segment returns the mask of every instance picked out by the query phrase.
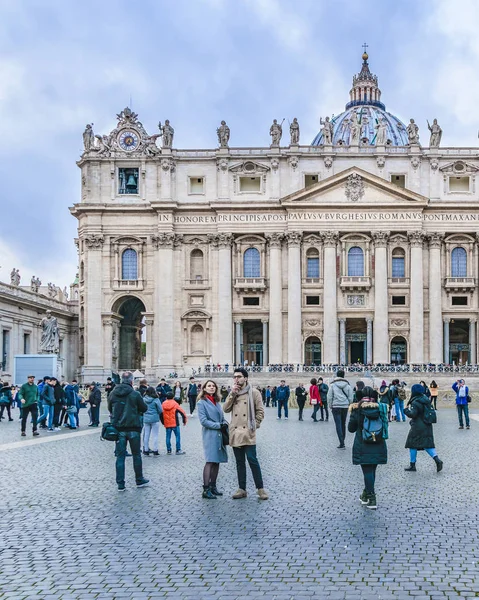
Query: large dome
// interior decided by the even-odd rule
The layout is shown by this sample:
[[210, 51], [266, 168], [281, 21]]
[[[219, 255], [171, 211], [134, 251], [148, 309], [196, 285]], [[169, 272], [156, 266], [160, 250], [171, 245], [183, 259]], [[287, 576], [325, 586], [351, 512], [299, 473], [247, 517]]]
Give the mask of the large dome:
[[[368, 62], [368, 55], [365, 51], [362, 56], [363, 62], [360, 74], [353, 76], [353, 85], [350, 91], [350, 101], [346, 106], [346, 111], [331, 119], [332, 129], [332, 145], [377, 145], [378, 132], [382, 145], [404, 146], [408, 144], [408, 137], [405, 125], [395, 116], [386, 111], [386, 107], [381, 101], [381, 92], [378, 86], [378, 77], [370, 73]], [[322, 129], [316, 136], [312, 142], [313, 146], [324, 146], [324, 134]]]

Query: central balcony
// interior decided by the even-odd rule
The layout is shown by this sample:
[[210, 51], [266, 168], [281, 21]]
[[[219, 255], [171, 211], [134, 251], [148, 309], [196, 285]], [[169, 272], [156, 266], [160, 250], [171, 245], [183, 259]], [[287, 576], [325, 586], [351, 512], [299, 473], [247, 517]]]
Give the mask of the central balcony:
[[266, 278], [260, 277], [251, 278], [245, 277], [236, 278], [234, 284], [234, 289], [241, 291], [264, 291], [267, 286], [267, 282]]
[[446, 277], [444, 283], [446, 291], [458, 291], [471, 292], [475, 289], [476, 285], [475, 278], [471, 277]]
[[371, 278], [366, 276], [343, 276], [340, 280], [340, 285], [341, 289], [346, 290], [369, 290], [371, 286]]

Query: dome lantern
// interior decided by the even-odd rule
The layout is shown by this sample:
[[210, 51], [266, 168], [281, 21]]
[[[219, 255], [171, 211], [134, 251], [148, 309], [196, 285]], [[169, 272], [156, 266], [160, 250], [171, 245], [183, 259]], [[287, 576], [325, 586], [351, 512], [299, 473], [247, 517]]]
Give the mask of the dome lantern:
[[381, 91], [378, 86], [378, 78], [370, 72], [368, 61], [369, 56], [366, 51], [367, 45], [364, 43], [364, 52], [362, 56], [363, 62], [361, 70], [359, 74], [353, 76], [353, 85], [350, 91], [350, 102], [346, 104], [346, 110], [355, 106], [367, 105], [378, 107], [385, 111], [385, 105], [380, 102], [381, 95]]

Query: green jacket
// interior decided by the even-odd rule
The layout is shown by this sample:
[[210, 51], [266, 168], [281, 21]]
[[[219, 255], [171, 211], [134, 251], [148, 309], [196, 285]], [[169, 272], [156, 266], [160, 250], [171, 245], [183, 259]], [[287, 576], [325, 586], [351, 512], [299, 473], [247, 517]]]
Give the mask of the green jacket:
[[22, 403], [22, 407], [27, 407], [32, 405], [38, 402], [38, 390], [37, 385], [33, 384], [24, 383], [21, 387], [19, 391], [19, 400], [24, 399], [26, 403]]

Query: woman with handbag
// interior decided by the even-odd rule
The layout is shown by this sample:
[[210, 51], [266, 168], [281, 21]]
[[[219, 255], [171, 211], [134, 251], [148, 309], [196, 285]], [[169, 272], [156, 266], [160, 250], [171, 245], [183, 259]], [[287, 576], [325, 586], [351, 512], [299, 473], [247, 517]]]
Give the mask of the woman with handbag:
[[211, 380], [207, 380], [202, 387], [198, 397], [197, 407], [198, 417], [202, 427], [202, 438], [206, 464], [203, 471], [203, 492], [202, 497], [208, 499], [215, 499], [223, 493], [219, 492], [216, 485], [220, 463], [226, 463], [228, 460], [227, 452], [225, 446], [225, 440], [229, 437], [222, 433], [227, 430], [228, 425], [225, 420], [223, 410], [221, 406], [221, 400], [217, 384]]
[[434, 408], [434, 410], [437, 410], [438, 387], [438, 386], [434, 379], [432, 380], [429, 387], [430, 394], [430, 398]]

